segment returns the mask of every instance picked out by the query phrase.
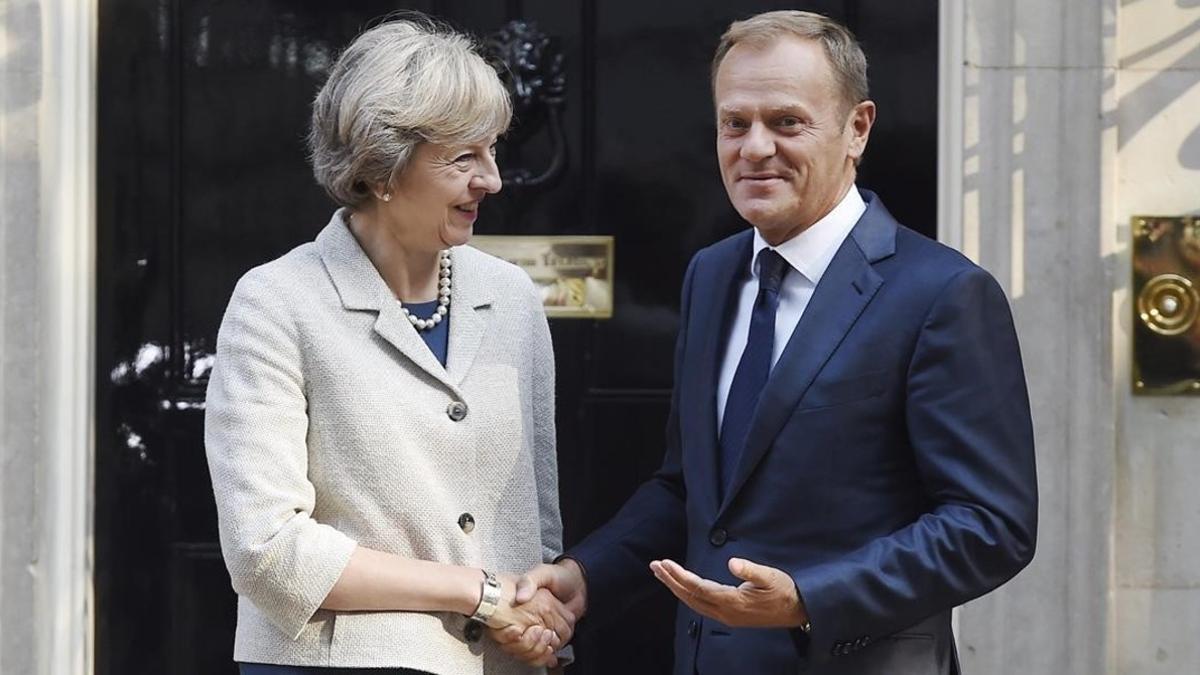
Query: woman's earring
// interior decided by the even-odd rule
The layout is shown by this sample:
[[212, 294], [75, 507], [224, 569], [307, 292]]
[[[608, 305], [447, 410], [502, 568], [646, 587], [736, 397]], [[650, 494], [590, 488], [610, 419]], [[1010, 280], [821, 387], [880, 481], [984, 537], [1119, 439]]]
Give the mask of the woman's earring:
[[392, 197], [390, 193], [384, 193], [386, 194], [382, 195], [382, 200], [389, 203]]

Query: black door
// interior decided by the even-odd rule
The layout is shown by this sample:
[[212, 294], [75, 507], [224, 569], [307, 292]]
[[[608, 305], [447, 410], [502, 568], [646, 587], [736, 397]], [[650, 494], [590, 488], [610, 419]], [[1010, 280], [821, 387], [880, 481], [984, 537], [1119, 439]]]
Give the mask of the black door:
[[[368, 20], [398, 8], [395, 2], [303, 0], [100, 0], [99, 233], [96, 512], [96, 671], [103, 675], [138, 673], [230, 673], [235, 600], [220, 556], [201, 433], [204, 389], [216, 328], [235, 281], [244, 271], [314, 237], [333, 209], [308, 173], [302, 141], [312, 97], [336, 54]], [[604, 521], [660, 462], [681, 276], [694, 250], [731, 233], [730, 211], [715, 165], [708, 64], [717, 39], [729, 20], [767, 9], [804, 6], [845, 20], [865, 43], [880, 115], [859, 182], [880, 192], [899, 219], [932, 235], [935, 225], [937, 3], [856, 0], [799, 3], [711, 0], [507, 0], [446, 0], [400, 4], [439, 15], [480, 36], [491, 35], [512, 19], [531, 22], [551, 40], [538, 68], [554, 71], [554, 49], [562, 54], [563, 93], [534, 101], [501, 151], [510, 181], [499, 198], [487, 202], [477, 230], [482, 234], [610, 234], [616, 239], [615, 314], [609, 321], [556, 320], [552, 325], [559, 370], [559, 446], [563, 511], [568, 545]], [[659, 590], [633, 599], [621, 627], [581, 635], [579, 673], [662, 673], [670, 670], [671, 597]]]

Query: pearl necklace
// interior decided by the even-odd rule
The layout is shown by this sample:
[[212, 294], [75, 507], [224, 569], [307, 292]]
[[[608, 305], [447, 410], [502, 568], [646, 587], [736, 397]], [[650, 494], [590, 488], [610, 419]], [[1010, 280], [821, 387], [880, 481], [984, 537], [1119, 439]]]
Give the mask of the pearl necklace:
[[449, 249], [440, 252], [439, 267], [439, 282], [438, 305], [433, 315], [427, 319], [419, 318], [411, 314], [409, 310], [401, 304], [402, 311], [411, 324], [417, 329], [423, 331], [428, 330], [439, 324], [448, 313], [451, 299], [451, 260]]

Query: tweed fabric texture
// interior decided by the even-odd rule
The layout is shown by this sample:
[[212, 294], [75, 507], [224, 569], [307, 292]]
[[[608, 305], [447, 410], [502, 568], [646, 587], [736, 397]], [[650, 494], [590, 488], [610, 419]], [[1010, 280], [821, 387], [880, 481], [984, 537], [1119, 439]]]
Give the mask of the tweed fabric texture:
[[[445, 675], [499, 675], [540, 672], [510, 659], [486, 638], [472, 645], [463, 639], [464, 618], [452, 613], [382, 612], [335, 612], [318, 609], [358, 545], [419, 559], [518, 573], [561, 554], [554, 419], [554, 361], [547, 322], [535, 287], [521, 269], [466, 246], [452, 249], [453, 279], [448, 357], [444, 368], [430, 352], [347, 227], [340, 210], [315, 240], [247, 273], [237, 284], [222, 323], [207, 395], [206, 447], [218, 512], [222, 550], [239, 602], [234, 658], [240, 661], [339, 667], [407, 667]], [[468, 535], [457, 524], [461, 513], [472, 513], [477, 526]], [[467, 404], [466, 417], [452, 420], [447, 407], [455, 401]]]

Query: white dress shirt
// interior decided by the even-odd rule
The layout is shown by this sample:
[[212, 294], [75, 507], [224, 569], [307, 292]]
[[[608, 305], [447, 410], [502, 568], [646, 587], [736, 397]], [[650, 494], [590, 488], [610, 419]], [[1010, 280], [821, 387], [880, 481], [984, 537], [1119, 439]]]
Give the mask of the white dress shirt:
[[[830, 213], [791, 239], [774, 248], [787, 262], [791, 268], [784, 278], [780, 291], [780, 299], [775, 321], [775, 331], [771, 362], [772, 369], [778, 360], [805, 310], [817, 285], [843, 242], [867, 208], [855, 185]], [[737, 295], [736, 313], [719, 374], [717, 398], [718, 433], [723, 422], [724, 411], [734, 376], [747, 342], [753, 306], [758, 292], [758, 253], [769, 245], [755, 228], [749, 276], [743, 281]]]

